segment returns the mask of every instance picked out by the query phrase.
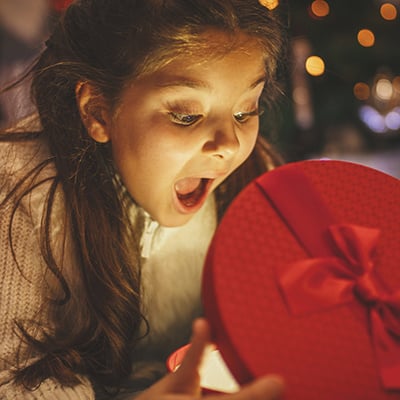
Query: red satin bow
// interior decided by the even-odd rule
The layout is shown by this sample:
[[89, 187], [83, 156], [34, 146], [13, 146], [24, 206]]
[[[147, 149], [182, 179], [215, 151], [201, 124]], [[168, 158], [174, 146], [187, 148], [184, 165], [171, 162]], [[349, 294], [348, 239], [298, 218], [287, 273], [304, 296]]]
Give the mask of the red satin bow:
[[292, 313], [299, 315], [350, 302], [356, 299], [368, 307], [372, 340], [383, 384], [386, 389], [400, 389], [400, 290], [391, 294], [379, 281], [374, 270], [373, 255], [380, 234], [380, 230], [353, 225], [331, 225], [328, 229], [335, 251], [331, 252], [339, 256], [315, 258], [308, 259], [286, 265], [282, 265], [277, 268], [278, 279], [288, 305]]

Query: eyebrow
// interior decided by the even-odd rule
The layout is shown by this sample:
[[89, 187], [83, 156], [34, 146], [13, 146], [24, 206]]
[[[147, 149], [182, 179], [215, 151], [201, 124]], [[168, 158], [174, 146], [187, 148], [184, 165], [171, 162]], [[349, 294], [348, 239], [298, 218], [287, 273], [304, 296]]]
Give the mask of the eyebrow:
[[172, 76], [174, 77], [170, 77], [168, 80], [164, 80], [156, 85], [159, 87], [179, 87], [200, 88], [209, 88], [210, 86], [208, 83], [201, 80], [192, 80], [186, 78], [186, 77]]
[[[185, 77], [173, 76], [166, 80], [157, 84], [158, 87], [166, 88], [173, 87], [185, 87], [197, 89], [199, 88], [208, 89], [211, 87], [207, 82], [200, 80], [194, 80], [188, 79]], [[249, 89], [253, 89], [260, 84], [266, 82], [266, 76], [267, 75], [263, 74], [257, 78], [249, 87]]]

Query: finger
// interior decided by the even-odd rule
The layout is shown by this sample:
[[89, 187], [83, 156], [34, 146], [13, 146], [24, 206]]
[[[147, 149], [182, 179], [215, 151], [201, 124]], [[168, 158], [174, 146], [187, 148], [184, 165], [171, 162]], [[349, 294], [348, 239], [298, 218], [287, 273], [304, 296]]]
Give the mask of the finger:
[[208, 323], [205, 319], [198, 319], [194, 321], [192, 329], [192, 336], [190, 345], [179, 368], [173, 373], [169, 377], [165, 383], [166, 383], [167, 392], [178, 394], [178, 393], [196, 396], [200, 393], [200, 380], [199, 369], [205, 349], [210, 341], [210, 329]]
[[260, 378], [250, 384], [243, 386], [239, 392], [232, 394], [222, 396], [207, 396], [208, 400], [276, 400], [280, 399], [283, 393], [283, 381], [281, 377], [273, 375]]
[[206, 347], [210, 341], [210, 329], [206, 319], [198, 319], [193, 323], [191, 343], [182, 363], [180, 367], [175, 372], [167, 374], [165, 377], [156, 383], [142, 394], [141, 400], [167, 399], [176, 400], [191, 400], [199, 397], [200, 393], [200, 379], [198, 370]]
[[186, 354], [178, 371], [182, 373], [186, 371], [197, 371], [201, 363], [205, 349], [210, 343], [211, 338], [210, 329], [208, 322], [204, 318], [200, 318], [195, 320], [192, 327], [192, 331], [191, 344]]

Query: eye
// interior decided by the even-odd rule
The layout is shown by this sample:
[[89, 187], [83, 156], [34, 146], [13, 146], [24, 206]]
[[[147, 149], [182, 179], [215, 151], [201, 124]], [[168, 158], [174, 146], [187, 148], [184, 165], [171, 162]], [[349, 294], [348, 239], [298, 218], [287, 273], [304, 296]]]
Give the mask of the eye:
[[258, 117], [262, 115], [263, 114], [263, 110], [262, 110], [257, 109], [250, 112], [239, 112], [234, 114], [234, 118], [240, 123], [244, 123], [248, 121], [251, 117], [257, 116]]
[[203, 117], [199, 114], [185, 114], [181, 113], [171, 112], [169, 114], [170, 118], [173, 123], [185, 126], [189, 126], [195, 123]]

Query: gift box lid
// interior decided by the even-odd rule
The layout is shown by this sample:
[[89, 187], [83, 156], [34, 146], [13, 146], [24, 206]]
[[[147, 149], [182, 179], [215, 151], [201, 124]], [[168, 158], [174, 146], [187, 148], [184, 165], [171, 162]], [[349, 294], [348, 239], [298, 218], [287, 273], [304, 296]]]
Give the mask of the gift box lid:
[[234, 377], [242, 384], [267, 373], [281, 374], [287, 383], [285, 400], [333, 400], [344, 399], [361, 400], [400, 399], [400, 180], [374, 169], [350, 162], [329, 160], [308, 160], [287, 164], [264, 174], [248, 185], [236, 198], [226, 212], [211, 243], [204, 268], [202, 291], [205, 314], [210, 321], [215, 342]]

